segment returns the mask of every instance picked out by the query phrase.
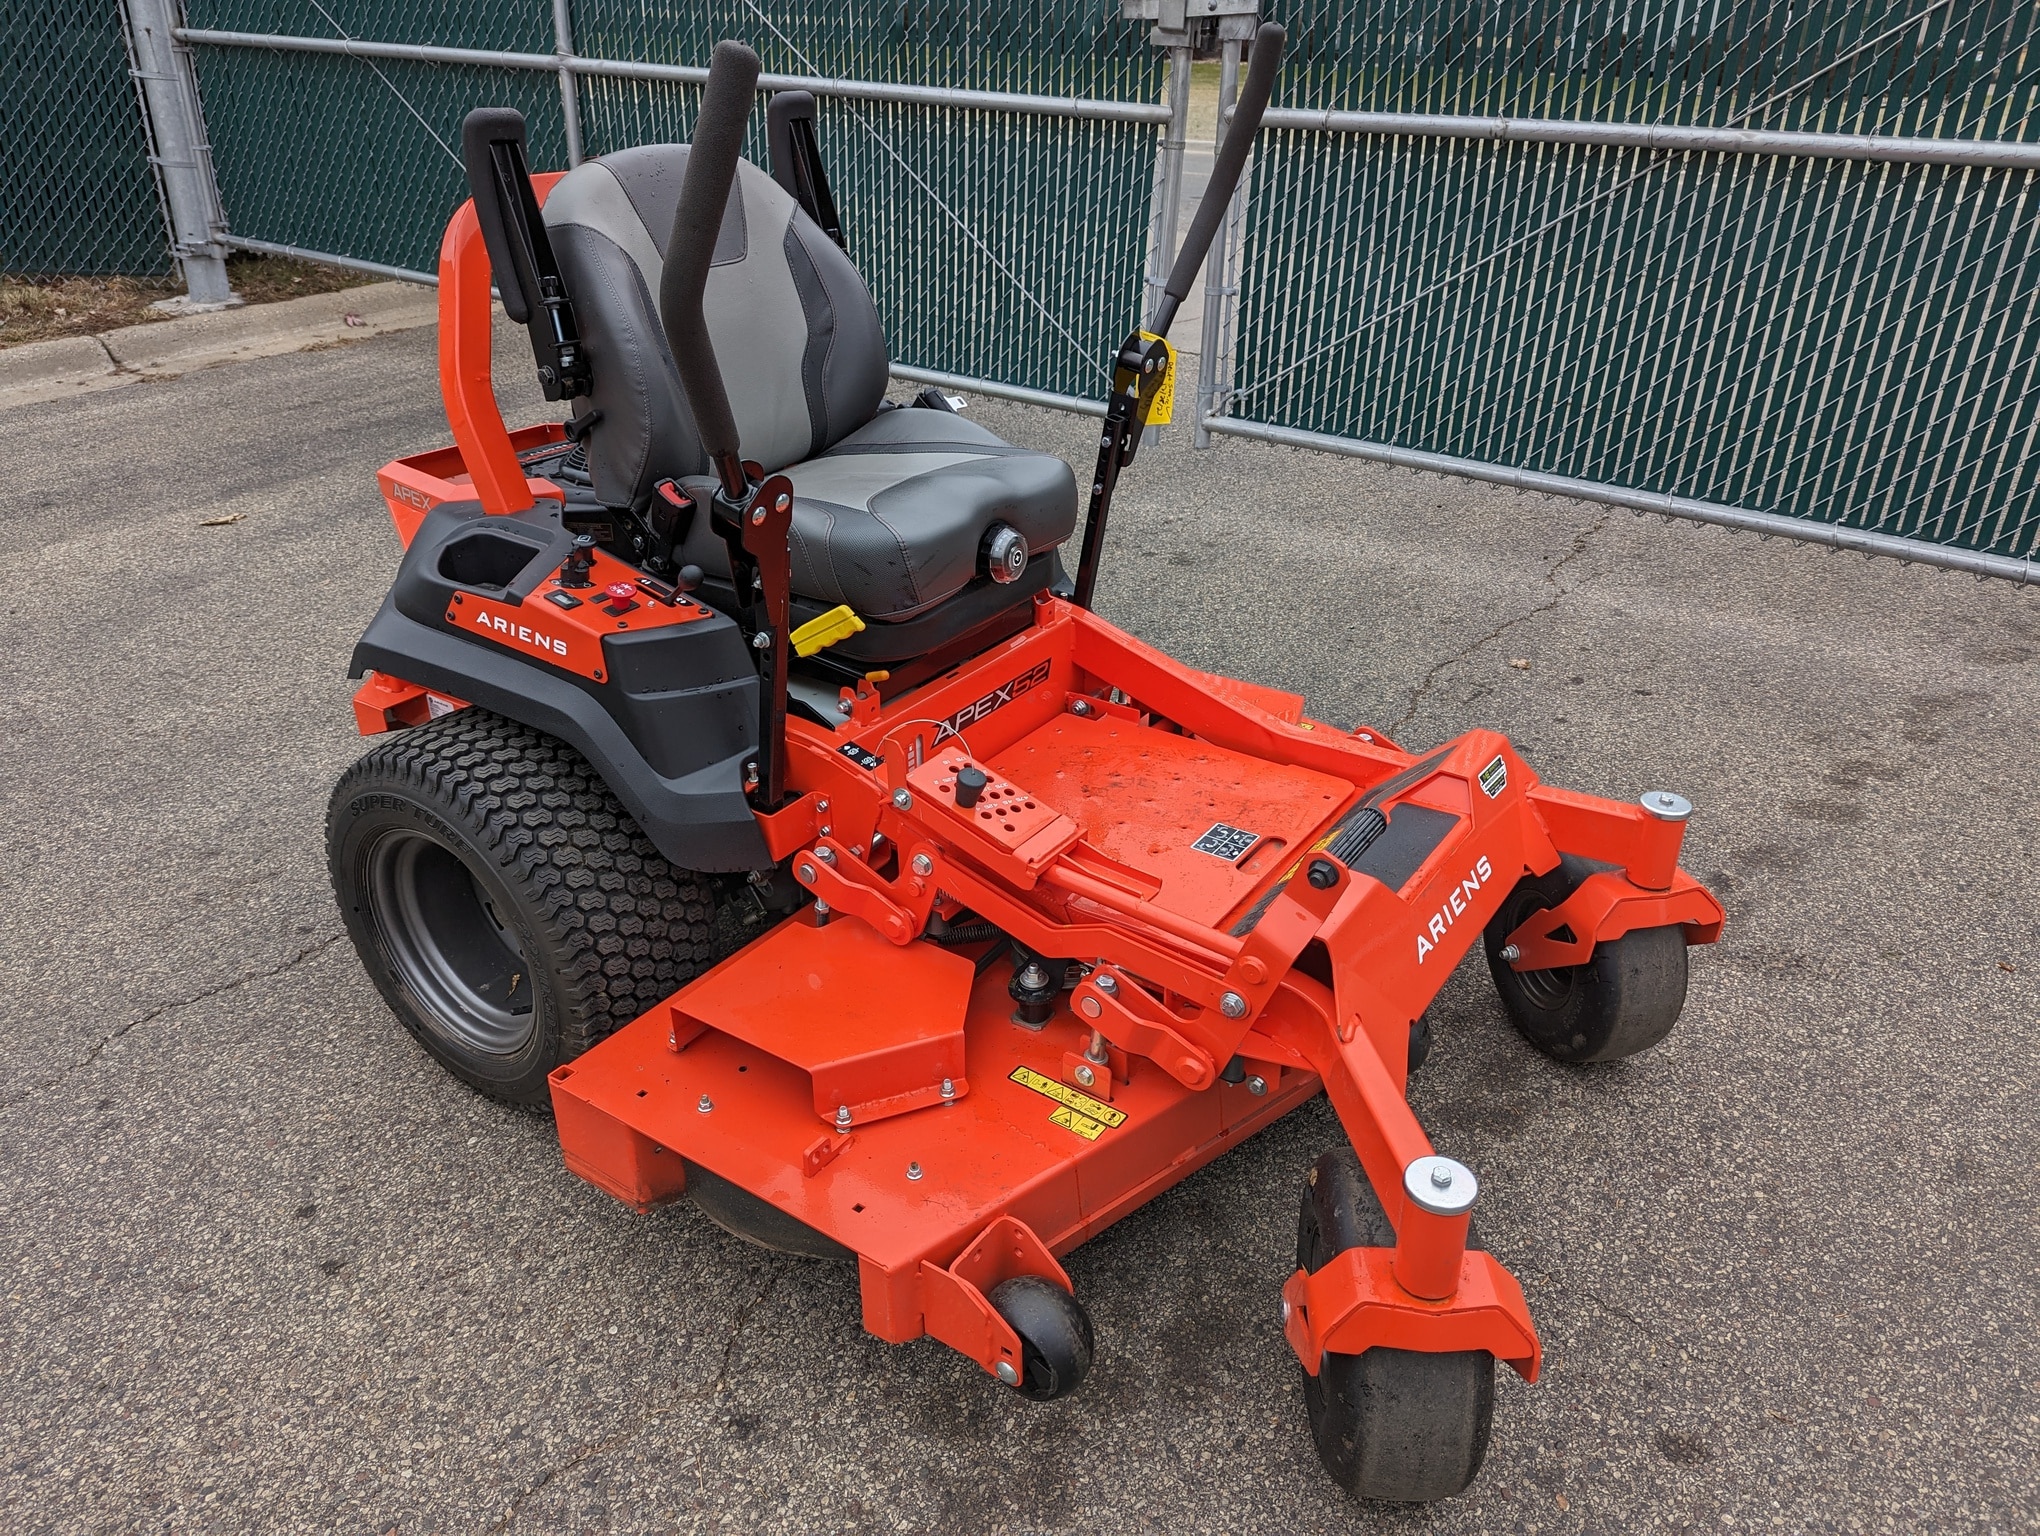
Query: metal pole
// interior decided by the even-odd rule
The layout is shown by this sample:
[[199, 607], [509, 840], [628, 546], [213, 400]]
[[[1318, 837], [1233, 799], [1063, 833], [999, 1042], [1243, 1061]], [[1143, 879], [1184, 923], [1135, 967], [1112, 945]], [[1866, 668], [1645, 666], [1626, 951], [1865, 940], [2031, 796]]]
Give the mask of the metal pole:
[[[1232, 281], [1233, 246], [1247, 196], [1245, 174], [1234, 191], [1226, 225], [1207, 257], [1205, 291], [1200, 343], [1196, 409], [1193, 425], [1193, 447], [1209, 448], [1212, 439], [1204, 419], [1219, 412], [1217, 406], [1221, 385], [1221, 352], [1229, 342], [1231, 313], [1236, 307], [1238, 284]], [[1242, 43], [1229, 39], [1222, 41], [1216, 136], [1223, 137], [1226, 114], [1237, 99]]]
[[[1152, 318], [1157, 312], [1176, 250], [1192, 73], [1192, 49], [1178, 17], [1176, 30], [1165, 30], [1167, 23], [1158, 26], [1150, 40], [1167, 46], [1169, 54], [1169, 118], [1158, 162], [1144, 314]], [[1160, 441], [1161, 427], [1148, 425], [1141, 434], [1141, 443], [1151, 445]]]
[[174, 35], [182, 23], [181, 0], [122, 0], [122, 13], [128, 39], [131, 72], [140, 86], [154, 167], [166, 209], [173, 255], [178, 260], [191, 306], [223, 307], [241, 302], [230, 288], [225, 264], [226, 248], [218, 238], [226, 227], [189, 51]]
[[1263, 117], [1263, 128], [1359, 135], [1575, 145], [1784, 158], [1808, 158], [1898, 164], [1932, 164], [2029, 170], [2040, 167], [2040, 144], [2022, 141], [1915, 138], [1586, 121], [1351, 112], [1272, 107]]
[[1158, 306], [1175, 252], [1178, 230], [1183, 167], [1192, 79], [1192, 53], [1186, 38], [1182, 44], [1170, 44], [1169, 117], [1159, 162], [1145, 311], [1151, 316]]
[[576, 76], [570, 62], [574, 56], [570, 6], [570, 0], [553, 0], [553, 14], [565, 139], [569, 169], [578, 167], [584, 158]]
[[[535, 54], [333, 38], [178, 28], [176, 38], [186, 44], [286, 52], [299, 52], [552, 73], [564, 68], [577, 75], [697, 85], [707, 82], [706, 67], [659, 64], [573, 55], [563, 62], [557, 54]], [[1104, 121], [1164, 123], [1170, 110], [1163, 104], [1047, 96], [835, 78], [762, 73], [757, 81], [760, 92], [802, 88], [816, 95], [952, 109]]]

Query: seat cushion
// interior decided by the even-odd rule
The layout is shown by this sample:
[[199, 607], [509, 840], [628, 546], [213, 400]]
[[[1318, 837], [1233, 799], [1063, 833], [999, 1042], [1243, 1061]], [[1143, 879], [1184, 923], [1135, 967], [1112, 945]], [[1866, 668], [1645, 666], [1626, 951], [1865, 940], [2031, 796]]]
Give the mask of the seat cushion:
[[[1010, 525], [1026, 539], [1031, 555], [1044, 555], [1070, 537], [1078, 517], [1075, 475], [1063, 459], [1008, 444], [975, 422], [944, 411], [909, 408], [883, 412], [822, 454], [785, 469], [795, 488], [792, 540], [793, 588], [801, 597], [852, 607], [863, 619], [881, 621], [910, 618], [955, 595], [981, 573], [981, 544], [995, 522]], [[728, 562], [717, 541], [698, 523], [687, 540], [686, 558], [726, 575]]]
[[[769, 175], [749, 162], [740, 162], [712, 259], [704, 296], [704, 313], [745, 456], [774, 470], [820, 453], [873, 416], [883, 398], [888, 356], [875, 307], [855, 267]], [[658, 480], [709, 471], [656, 304], [688, 153], [686, 145], [648, 145], [584, 162], [553, 187], [543, 213], [581, 329], [593, 379], [592, 396], [573, 403], [577, 415], [598, 412], [586, 444], [594, 491], [605, 504], [643, 511]]]

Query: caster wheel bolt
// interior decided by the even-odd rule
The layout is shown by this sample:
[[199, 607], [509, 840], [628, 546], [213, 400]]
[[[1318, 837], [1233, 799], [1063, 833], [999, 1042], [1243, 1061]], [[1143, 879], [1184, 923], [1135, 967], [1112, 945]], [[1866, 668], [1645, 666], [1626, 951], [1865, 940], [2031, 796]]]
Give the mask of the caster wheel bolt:
[[1019, 1375], [1013, 1364], [1006, 1360], [1000, 1360], [995, 1369], [995, 1373], [1001, 1382], [1010, 1387], [1018, 1385]]

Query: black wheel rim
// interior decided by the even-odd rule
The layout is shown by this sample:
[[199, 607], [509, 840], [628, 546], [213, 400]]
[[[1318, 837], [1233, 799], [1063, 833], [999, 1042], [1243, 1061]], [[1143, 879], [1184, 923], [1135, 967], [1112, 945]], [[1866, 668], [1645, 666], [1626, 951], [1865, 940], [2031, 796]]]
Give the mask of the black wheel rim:
[[459, 1045], [490, 1055], [513, 1056], [529, 1044], [536, 1027], [530, 969], [515, 933], [500, 920], [492, 897], [458, 855], [424, 833], [394, 830], [378, 839], [367, 852], [366, 887], [375, 924], [392, 966], [420, 1004], [429, 1022]]
[[[1545, 1012], [1560, 1010], [1570, 1000], [1581, 967], [1573, 966], [1514, 972], [1516, 983], [1525, 1002]], [[1510, 929], [1520, 926], [1537, 912], [1548, 910], [1548, 903], [1532, 897], [1520, 902], [1512, 915]]]

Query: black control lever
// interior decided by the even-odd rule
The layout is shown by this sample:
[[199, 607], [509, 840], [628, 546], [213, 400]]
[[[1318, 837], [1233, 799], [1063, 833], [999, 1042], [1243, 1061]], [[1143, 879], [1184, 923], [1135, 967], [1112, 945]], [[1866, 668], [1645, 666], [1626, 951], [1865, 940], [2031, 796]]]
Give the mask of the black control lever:
[[760, 63], [755, 53], [743, 43], [723, 40], [715, 48], [676, 209], [659, 294], [663, 325], [704, 448], [718, 479], [710, 516], [729, 547], [738, 599], [747, 610], [749, 637], [761, 660], [760, 759], [751, 766], [746, 785], [761, 808], [776, 808], [785, 796], [787, 684], [791, 648], [790, 555], [791, 484], [782, 476], [766, 477], [741, 459], [738, 433], [704, 313], [705, 288], [722, 222], [737, 173], [745, 128], [755, 99]]
[[750, 498], [750, 485], [740, 458], [738, 433], [704, 314], [705, 287], [725, 210], [736, 177], [745, 127], [753, 104], [760, 65], [756, 54], [741, 42], [725, 41], [716, 44], [675, 212], [659, 294], [662, 322], [704, 449], [718, 477], [722, 499], [740, 515]]
[[1178, 254], [1146, 332], [1129, 336], [1114, 357], [1112, 390], [1108, 398], [1073, 594], [1075, 604], [1091, 607], [1111, 503], [1120, 474], [1133, 460], [1151, 406], [1169, 367], [1169, 350], [1158, 337], [1164, 337], [1196, 275], [1230, 203], [1269, 99], [1287, 34], [1281, 25], [1269, 22], [1258, 28], [1241, 96], [1187, 238]]
[[1252, 46], [1248, 69], [1233, 116], [1193, 222], [1164, 285], [1164, 292], [1146, 329], [1153, 335], [1165, 336], [1202, 263], [1229, 207], [1268, 102], [1286, 39], [1285, 28], [1269, 21], [1258, 28]]

